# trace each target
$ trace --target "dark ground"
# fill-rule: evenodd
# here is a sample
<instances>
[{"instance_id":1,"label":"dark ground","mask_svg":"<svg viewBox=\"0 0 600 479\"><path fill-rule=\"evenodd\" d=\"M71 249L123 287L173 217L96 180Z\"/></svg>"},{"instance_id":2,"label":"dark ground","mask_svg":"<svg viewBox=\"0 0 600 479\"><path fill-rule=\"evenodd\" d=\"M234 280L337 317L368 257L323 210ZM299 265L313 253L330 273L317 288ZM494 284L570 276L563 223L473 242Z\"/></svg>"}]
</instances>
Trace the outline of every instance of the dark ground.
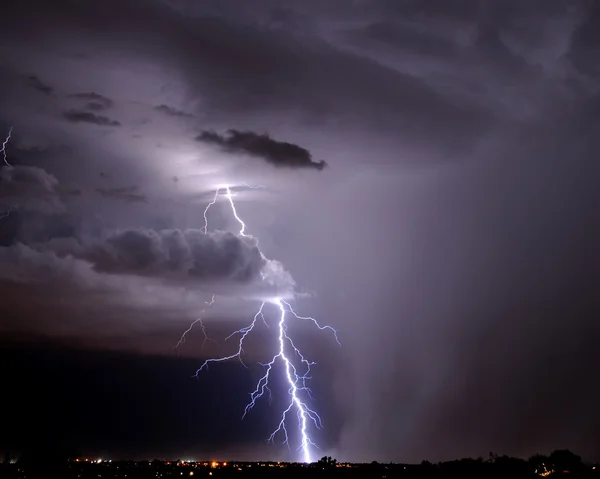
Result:
<instances>
[{"instance_id":1,"label":"dark ground","mask_svg":"<svg viewBox=\"0 0 600 479\"><path fill-rule=\"evenodd\" d=\"M216 463L204 462L188 463L168 460L103 462L82 458L74 458L74 452L45 450L26 453L17 460L7 457L4 464L0 464L0 479L48 478L65 479L76 478L80 479L93 478L111 479L122 478L128 479L186 477L215 479L219 478L282 477L324 477L384 479L401 478L509 478L570 477L600 478L600 467L583 463L580 457L566 450L555 451L548 456L537 455L526 460L491 454L488 459L466 459L434 464L425 461L420 464L383 464L374 462L369 464L355 464L339 463L328 456L313 464L267 463L244 463L240 462Z\"/></svg>"}]
</instances>

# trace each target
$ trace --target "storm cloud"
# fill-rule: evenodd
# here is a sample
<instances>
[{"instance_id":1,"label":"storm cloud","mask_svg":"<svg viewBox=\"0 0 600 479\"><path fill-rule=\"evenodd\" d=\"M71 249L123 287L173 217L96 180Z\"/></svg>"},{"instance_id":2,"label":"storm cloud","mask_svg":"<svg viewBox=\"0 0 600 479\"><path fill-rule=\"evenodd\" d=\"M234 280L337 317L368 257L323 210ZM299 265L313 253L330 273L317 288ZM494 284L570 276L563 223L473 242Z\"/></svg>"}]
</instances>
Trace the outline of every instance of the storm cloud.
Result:
<instances>
[{"instance_id":1,"label":"storm cloud","mask_svg":"<svg viewBox=\"0 0 600 479\"><path fill-rule=\"evenodd\" d=\"M220 135L213 131L203 131L196 139L202 142L218 146L230 153L240 153L259 158L276 167L294 169L300 169L311 168L321 171L328 165L324 160L314 161L310 152L306 149L298 145L273 139L267 134L259 134L249 131L232 130L227 131L227 135Z\"/></svg>"},{"instance_id":2,"label":"storm cloud","mask_svg":"<svg viewBox=\"0 0 600 479\"><path fill-rule=\"evenodd\" d=\"M74 110L70 110L63 113L64 118L73 123L87 123L94 124L102 126L110 126L112 127L121 126L121 123L119 121L111 119L105 116L86 111Z\"/></svg>"},{"instance_id":3,"label":"storm cloud","mask_svg":"<svg viewBox=\"0 0 600 479\"><path fill-rule=\"evenodd\" d=\"M587 459L598 459L600 391L593 366L600 363L597 279L599 275L599 80L598 2L583 0L426 1L268 0L255 1L109 0L102 2L21 0L3 11L0 56L1 131L14 127L7 151L14 168L0 171L0 213L13 209L0 225L1 328L17 327L28 333L51 330L57 336L72 334L91 348L136 348L149 324L160 325L164 332L145 352L164 356L209 300L217 285L228 299L214 303L223 309L205 324L245 327L260 299L272 297L271 283L295 284L294 307L338 328L343 348L316 347L319 336L307 332L308 356L318 358L313 389L325 427L314 435L322 449L341 460L415 462L500 453L524 456L567 446ZM232 189L238 213L270 261L257 257L254 240L213 233L201 238L204 210L221 184L244 185ZM240 231L226 197L219 196L207 215L209 230ZM172 425L181 425L181 451L213 438L205 430L189 433L189 417L178 416L179 396L173 394ZM221 404L198 412L200 421L220 423L239 412ZM251 452L264 438L244 422L233 422L227 431L245 436ZM205 355L201 339L188 341L194 354ZM193 450L217 457L223 453L202 445ZM101 336L118 325L119 341ZM290 458L274 446L273 459ZM144 304L143 314L130 314L137 304ZM261 424L272 417L255 410ZM28 80L33 71L42 82Z\"/></svg>"},{"instance_id":4,"label":"storm cloud","mask_svg":"<svg viewBox=\"0 0 600 479\"><path fill-rule=\"evenodd\" d=\"M243 237L227 232L217 231L206 234L199 230L173 230L131 229L113 233L100 240L83 240L73 237L57 237L44 242L16 243L0 249L0 279L6 287L16 284L32 284L55 289L76 287L80 294L92 296L102 292L106 302L122 300L122 286L141 295L147 285L159 286L166 290L182 288L198 292L206 291L225 296L237 296L253 298L280 296L291 297L294 293L295 282L289 272L277 261L268 259L261 255L256 238Z\"/></svg>"},{"instance_id":5,"label":"storm cloud","mask_svg":"<svg viewBox=\"0 0 600 479\"><path fill-rule=\"evenodd\" d=\"M261 255L255 240L225 232L217 232L205 234L199 230L165 230L161 231L147 230L131 230L118 233L105 239L102 243L92 248L87 255L96 269L103 272L148 275L157 276L182 275L200 279L230 280L242 282L257 280L266 262Z\"/></svg>"},{"instance_id":6,"label":"storm cloud","mask_svg":"<svg viewBox=\"0 0 600 479\"><path fill-rule=\"evenodd\" d=\"M48 214L62 212L65 207L60 197L60 190L58 180L51 174L40 167L15 165L17 166L5 166L0 169L0 209L16 209L42 212Z\"/></svg>"}]
</instances>

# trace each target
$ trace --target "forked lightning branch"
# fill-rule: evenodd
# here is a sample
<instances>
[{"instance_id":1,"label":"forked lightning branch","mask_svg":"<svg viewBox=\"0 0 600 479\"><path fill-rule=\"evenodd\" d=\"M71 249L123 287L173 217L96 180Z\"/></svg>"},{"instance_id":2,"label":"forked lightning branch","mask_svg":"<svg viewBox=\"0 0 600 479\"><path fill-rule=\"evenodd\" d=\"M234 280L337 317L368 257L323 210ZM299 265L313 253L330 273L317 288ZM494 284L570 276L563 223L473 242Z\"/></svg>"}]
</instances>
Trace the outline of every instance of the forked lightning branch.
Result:
<instances>
[{"instance_id":1,"label":"forked lightning branch","mask_svg":"<svg viewBox=\"0 0 600 479\"><path fill-rule=\"evenodd\" d=\"M244 347L245 340L253 331L259 320L268 326L265 311L266 305L273 306L277 314L276 332L278 345L269 361L260 365L264 368L264 373L257 383L250 395L250 400L243 413L243 418L251 411L258 401L266 395L271 396L270 381L275 371L281 370L287 386L288 403L281 413L272 433L268 439L272 442L279 436L289 448L291 440L288 428L295 423L300 437L300 444L298 448L301 452L303 461L308 463L312 461L311 449L318 448L311 438L311 430L322 428L322 422L318 413L307 404L312 398L307 382L310 378L311 368L315 363L304 357L288 332L288 322L290 317L300 321L310 321L319 331L328 330L336 341L340 345L336 332L332 327L320 325L316 319L298 315L289 303L282 298L272 298L262 303L249 325L233 332L226 340L238 337L238 346L234 354L206 360L196 372L196 377L211 364L237 359L246 367L243 361ZM246 225L238 214L234 200L234 194L229 186L222 186L216 189L214 197L205 209L203 232L208 233L208 215L210 209L219 199L222 194L228 202L234 217L240 226L238 236L246 236ZM206 339L206 329L198 318L183 335L178 345L183 342L195 323L200 322Z\"/></svg>"}]
</instances>

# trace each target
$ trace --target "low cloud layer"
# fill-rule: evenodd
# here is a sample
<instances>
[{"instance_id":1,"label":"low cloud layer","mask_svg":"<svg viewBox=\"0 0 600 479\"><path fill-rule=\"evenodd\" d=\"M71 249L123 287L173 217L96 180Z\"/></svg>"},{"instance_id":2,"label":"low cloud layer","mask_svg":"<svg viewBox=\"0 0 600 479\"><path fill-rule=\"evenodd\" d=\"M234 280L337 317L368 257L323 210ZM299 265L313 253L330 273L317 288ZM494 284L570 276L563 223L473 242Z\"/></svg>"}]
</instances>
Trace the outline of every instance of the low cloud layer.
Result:
<instances>
[{"instance_id":1,"label":"low cloud layer","mask_svg":"<svg viewBox=\"0 0 600 479\"><path fill-rule=\"evenodd\" d=\"M295 169L312 168L321 171L328 165L325 161L314 161L310 152L306 149L298 145L273 139L267 134L259 134L249 131L240 131L232 129L228 131L226 135L221 135L213 131L203 131L196 139L205 143L219 146L229 153L240 153L259 158L276 167Z\"/></svg>"},{"instance_id":2,"label":"low cloud layer","mask_svg":"<svg viewBox=\"0 0 600 479\"><path fill-rule=\"evenodd\" d=\"M117 233L91 248L86 256L92 263L95 269L103 272L133 274L166 277L170 276L217 280L228 280L245 283L260 279L260 274L266 262L260 253L255 240L249 237L240 237L228 232L214 232L205 234L199 230L166 230L158 231L148 230L130 230Z\"/></svg>"},{"instance_id":3,"label":"low cloud layer","mask_svg":"<svg viewBox=\"0 0 600 479\"><path fill-rule=\"evenodd\" d=\"M294 282L291 276L278 261L270 260L261 255L255 238L248 236L239 236L229 232L219 231L204 233L199 230L155 229L129 229L116 232L102 239L82 241L73 237L55 238L42 243L17 244L1 249L4 255L0 259L0 267L4 272L1 278L6 281L29 282L43 282L47 274L40 275L38 269L46 269L53 282L58 278L67 279L67 283L82 282L77 277L90 271L111 276L136 276L141 278L158 280L162 283L204 289L213 288L223 294L233 291L243 294L245 290L250 296L263 295L270 296L292 294ZM76 277L71 277L70 272L76 273ZM112 283L107 278L104 283Z\"/></svg>"},{"instance_id":4,"label":"low cloud layer","mask_svg":"<svg viewBox=\"0 0 600 479\"><path fill-rule=\"evenodd\" d=\"M230 232L216 231L207 233L194 229L181 230L175 229L156 230L150 229L131 229L116 233L87 247L79 254L93 265L96 271L113 274L126 274L157 278L169 281L212 284L221 288L231 286L238 290L240 286L247 286L255 292L262 291L269 295L282 294L289 295L293 290L294 282L291 276L278 261L266 259L258 249L258 241L250 236L239 236Z\"/></svg>"}]
</instances>

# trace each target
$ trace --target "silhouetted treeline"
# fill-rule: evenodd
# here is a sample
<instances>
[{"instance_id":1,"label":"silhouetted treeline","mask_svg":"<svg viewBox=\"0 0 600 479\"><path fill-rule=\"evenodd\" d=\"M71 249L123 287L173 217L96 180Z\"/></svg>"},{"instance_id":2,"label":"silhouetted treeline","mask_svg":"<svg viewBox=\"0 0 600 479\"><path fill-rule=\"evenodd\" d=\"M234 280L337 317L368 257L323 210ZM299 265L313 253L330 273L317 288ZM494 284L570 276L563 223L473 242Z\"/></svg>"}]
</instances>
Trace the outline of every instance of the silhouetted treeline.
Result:
<instances>
[{"instance_id":1,"label":"silhouetted treeline","mask_svg":"<svg viewBox=\"0 0 600 479\"><path fill-rule=\"evenodd\" d=\"M0 479L33 479L40 478L81 479L94 478L111 479L124 478L131 479L183 477L190 478L225 479L230 477L240 478L298 477L387 479L398 478L518 478L565 477L600 478L600 470L595 464L584 464L579 456L567 450L558 450L547 456L535 455L527 460L492 454L486 459L466 459L436 463L424 461L420 464L372 463L364 464L340 463L332 457L324 457L312 464L262 462L252 463L233 461L225 463L207 462L185 462L177 460L129 461L109 461L77 457L74 451L37 448L21 455L15 462L8 454L4 464L0 465Z\"/></svg>"}]
</instances>

